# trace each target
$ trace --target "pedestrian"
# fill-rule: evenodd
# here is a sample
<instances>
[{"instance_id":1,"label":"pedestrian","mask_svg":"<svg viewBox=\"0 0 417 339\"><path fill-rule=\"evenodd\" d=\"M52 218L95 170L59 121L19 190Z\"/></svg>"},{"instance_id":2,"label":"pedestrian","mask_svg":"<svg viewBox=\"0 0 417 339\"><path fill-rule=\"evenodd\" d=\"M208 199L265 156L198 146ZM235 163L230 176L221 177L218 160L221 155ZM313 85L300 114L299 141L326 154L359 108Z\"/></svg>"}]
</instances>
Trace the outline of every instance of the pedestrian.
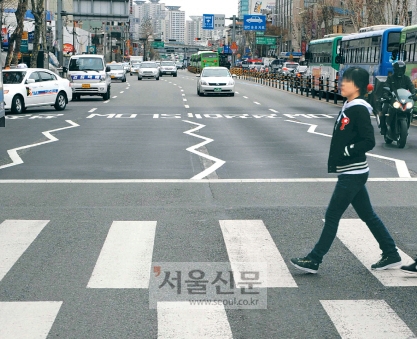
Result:
<instances>
[{"instance_id":1,"label":"pedestrian","mask_svg":"<svg viewBox=\"0 0 417 339\"><path fill-rule=\"evenodd\" d=\"M347 208L351 204L362 221L364 221L377 241L382 252L382 258L376 263L371 265L372 270L382 270L401 265L401 259L393 239L383 223L374 211L365 185L369 174L369 169L365 153L371 150L375 145L375 137L370 117L373 108L364 100L369 80L369 72L359 67L351 67L344 72L341 90L341 95L347 99L342 108L336 120L331 141L328 162L328 173L338 173L338 180L325 214L324 227L318 242L310 253L305 257L291 259L291 263L298 269L311 273L316 273L323 258L330 248L336 235L340 219Z\"/></svg>"}]
</instances>

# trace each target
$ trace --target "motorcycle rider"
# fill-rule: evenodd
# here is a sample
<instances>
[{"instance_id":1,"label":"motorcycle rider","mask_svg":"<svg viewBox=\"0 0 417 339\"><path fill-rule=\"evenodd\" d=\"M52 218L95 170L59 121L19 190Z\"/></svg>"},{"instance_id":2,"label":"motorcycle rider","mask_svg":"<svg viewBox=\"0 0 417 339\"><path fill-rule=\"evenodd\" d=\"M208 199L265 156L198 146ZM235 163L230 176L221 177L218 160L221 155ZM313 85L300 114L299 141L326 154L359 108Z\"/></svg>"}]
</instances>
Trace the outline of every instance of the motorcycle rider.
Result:
<instances>
[{"instance_id":1,"label":"motorcycle rider","mask_svg":"<svg viewBox=\"0 0 417 339\"><path fill-rule=\"evenodd\" d=\"M390 89L390 91L394 91L402 88L408 90L413 95L413 99L416 100L416 91L414 86L410 78L405 74L406 68L406 64L402 61L398 61L393 64L393 74L390 74L387 78L386 84ZM387 131L386 122L386 115L388 111L389 105L387 101L388 98L386 93L384 93L383 101L385 101L382 107L382 111L380 114L380 125L381 131L379 132L383 135L385 135Z\"/></svg>"}]
</instances>

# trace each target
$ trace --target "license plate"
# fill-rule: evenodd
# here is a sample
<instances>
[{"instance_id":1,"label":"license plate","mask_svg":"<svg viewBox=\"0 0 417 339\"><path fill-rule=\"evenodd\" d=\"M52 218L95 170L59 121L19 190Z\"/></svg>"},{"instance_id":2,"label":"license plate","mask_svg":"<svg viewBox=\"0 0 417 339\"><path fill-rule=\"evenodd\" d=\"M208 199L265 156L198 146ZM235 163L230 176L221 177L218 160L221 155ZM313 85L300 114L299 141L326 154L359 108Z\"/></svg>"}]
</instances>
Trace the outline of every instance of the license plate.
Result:
<instances>
[{"instance_id":1,"label":"license plate","mask_svg":"<svg viewBox=\"0 0 417 339\"><path fill-rule=\"evenodd\" d=\"M111 75L111 78L115 78L115 76L113 75Z\"/></svg>"},{"instance_id":2,"label":"license plate","mask_svg":"<svg viewBox=\"0 0 417 339\"><path fill-rule=\"evenodd\" d=\"M214 88L214 91L216 92L220 92L223 90L220 88Z\"/></svg>"},{"instance_id":3,"label":"license plate","mask_svg":"<svg viewBox=\"0 0 417 339\"><path fill-rule=\"evenodd\" d=\"M166 74L171 74L171 72L166 72Z\"/></svg>"},{"instance_id":4,"label":"license plate","mask_svg":"<svg viewBox=\"0 0 417 339\"><path fill-rule=\"evenodd\" d=\"M82 84L82 88L90 88L90 84Z\"/></svg>"}]
</instances>

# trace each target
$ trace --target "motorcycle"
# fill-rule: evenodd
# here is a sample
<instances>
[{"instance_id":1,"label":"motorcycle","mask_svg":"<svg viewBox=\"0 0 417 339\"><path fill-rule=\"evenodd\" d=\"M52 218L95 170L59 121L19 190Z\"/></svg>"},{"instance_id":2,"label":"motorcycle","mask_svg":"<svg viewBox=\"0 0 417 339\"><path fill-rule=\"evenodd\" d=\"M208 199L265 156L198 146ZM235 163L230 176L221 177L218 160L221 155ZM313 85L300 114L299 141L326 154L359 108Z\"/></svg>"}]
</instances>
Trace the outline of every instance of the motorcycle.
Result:
<instances>
[{"instance_id":1,"label":"motorcycle","mask_svg":"<svg viewBox=\"0 0 417 339\"><path fill-rule=\"evenodd\" d=\"M385 121L387 129L384 138L385 144L390 144L394 141L396 141L399 148L405 148L410 123L413 119L414 97L408 90L401 88L391 92L389 87L384 87L384 95L383 100L385 105L389 105Z\"/></svg>"}]
</instances>

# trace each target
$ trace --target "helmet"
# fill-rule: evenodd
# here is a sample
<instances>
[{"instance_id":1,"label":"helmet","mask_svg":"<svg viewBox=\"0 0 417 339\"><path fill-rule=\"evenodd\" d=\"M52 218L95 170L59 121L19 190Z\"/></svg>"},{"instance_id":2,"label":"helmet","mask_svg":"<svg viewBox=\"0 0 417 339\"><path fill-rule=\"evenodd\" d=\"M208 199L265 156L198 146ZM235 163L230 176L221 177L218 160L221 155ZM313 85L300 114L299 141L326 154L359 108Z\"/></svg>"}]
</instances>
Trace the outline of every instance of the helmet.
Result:
<instances>
[{"instance_id":1,"label":"helmet","mask_svg":"<svg viewBox=\"0 0 417 339\"><path fill-rule=\"evenodd\" d=\"M397 61L399 62L394 63L393 67L394 73L395 76L400 77L404 75L405 73L406 68L406 64L402 61Z\"/></svg>"}]
</instances>

